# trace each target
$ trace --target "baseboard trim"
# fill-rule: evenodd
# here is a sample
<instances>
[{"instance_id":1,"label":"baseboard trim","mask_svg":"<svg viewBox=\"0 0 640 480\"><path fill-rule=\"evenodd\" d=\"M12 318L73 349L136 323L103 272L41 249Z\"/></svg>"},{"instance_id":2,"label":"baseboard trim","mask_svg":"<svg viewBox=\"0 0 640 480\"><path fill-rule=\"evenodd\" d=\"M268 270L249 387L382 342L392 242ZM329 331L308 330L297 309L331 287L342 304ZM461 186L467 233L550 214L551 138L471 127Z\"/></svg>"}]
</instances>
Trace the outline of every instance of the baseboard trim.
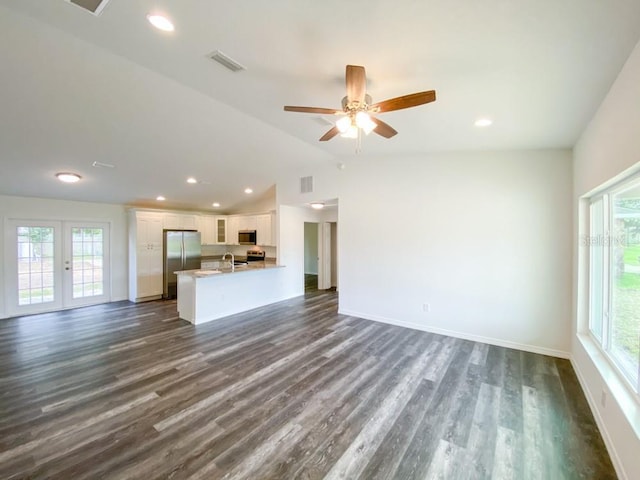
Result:
<instances>
[{"instance_id":1,"label":"baseboard trim","mask_svg":"<svg viewBox=\"0 0 640 480\"><path fill-rule=\"evenodd\" d=\"M566 359L570 359L570 353L563 351L533 345L523 344L495 338L469 334L462 332L423 325L419 325L409 322L345 309L339 309L339 313L342 314L379 322L426 332L439 334L452 337L468 340L519 350L545 355Z\"/></svg>"},{"instance_id":2,"label":"baseboard trim","mask_svg":"<svg viewBox=\"0 0 640 480\"><path fill-rule=\"evenodd\" d=\"M591 392L587 387L587 384L579 367L571 356L570 361L582 390L584 393L591 411L596 421L597 426L601 433L606 447L613 464L615 470L620 480L629 480L629 478L626 474L622 462L619 458L608 430L604 421L597 407L597 403Z\"/></svg>"},{"instance_id":3,"label":"baseboard trim","mask_svg":"<svg viewBox=\"0 0 640 480\"><path fill-rule=\"evenodd\" d=\"M153 295L155 296L141 297L133 299L130 298L129 300L134 303L141 303L158 300L162 299L162 295Z\"/></svg>"}]
</instances>

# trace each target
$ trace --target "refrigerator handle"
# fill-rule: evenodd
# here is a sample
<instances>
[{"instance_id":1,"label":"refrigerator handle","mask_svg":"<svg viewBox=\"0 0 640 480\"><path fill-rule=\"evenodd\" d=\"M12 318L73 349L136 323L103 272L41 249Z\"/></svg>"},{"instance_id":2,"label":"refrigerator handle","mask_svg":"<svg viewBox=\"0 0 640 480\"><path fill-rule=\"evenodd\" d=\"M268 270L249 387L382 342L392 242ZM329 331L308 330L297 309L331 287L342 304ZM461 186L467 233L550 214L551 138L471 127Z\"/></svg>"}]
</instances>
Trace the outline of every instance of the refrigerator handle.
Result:
<instances>
[{"instance_id":1,"label":"refrigerator handle","mask_svg":"<svg viewBox=\"0 0 640 480\"><path fill-rule=\"evenodd\" d=\"M183 232L182 239L182 247L181 251L182 257L182 270L184 270L186 265L186 258L185 243L184 234Z\"/></svg>"}]
</instances>

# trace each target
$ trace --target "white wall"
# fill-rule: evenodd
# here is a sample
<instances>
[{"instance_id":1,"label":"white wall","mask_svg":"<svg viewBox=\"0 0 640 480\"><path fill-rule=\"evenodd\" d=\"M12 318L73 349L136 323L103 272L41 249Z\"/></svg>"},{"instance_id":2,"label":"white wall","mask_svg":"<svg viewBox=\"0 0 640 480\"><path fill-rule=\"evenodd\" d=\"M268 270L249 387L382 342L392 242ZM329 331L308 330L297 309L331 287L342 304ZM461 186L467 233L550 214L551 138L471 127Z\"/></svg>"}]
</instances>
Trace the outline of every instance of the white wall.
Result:
<instances>
[{"instance_id":1,"label":"white wall","mask_svg":"<svg viewBox=\"0 0 640 480\"><path fill-rule=\"evenodd\" d=\"M249 197L246 201L238 205L231 211L226 213L230 215L241 214L259 214L276 210L276 188L274 184L265 192L261 196L254 198Z\"/></svg>"},{"instance_id":2,"label":"white wall","mask_svg":"<svg viewBox=\"0 0 640 480\"><path fill-rule=\"evenodd\" d=\"M586 213L579 199L597 187L611 182L625 172L640 170L640 42L635 48L604 101L574 148L574 219L576 226L574 245L578 245L578 218L586 219ZM575 303L572 342L572 361L583 385L620 477L630 479L640 478L640 406L637 400L620 386L608 363L591 343L586 333L588 317L586 303L588 292L587 282L588 262L587 250L581 247L575 249L574 286ZM602 390L610 394L605 407L600 402Z\"/></svg>"},{"instance_id":3,"label":"white wall","mask_svg":"<svg viewBox=\"0 0 640 480\"><path fill-rule=\"evenodd\" d=\"M283 282L285 286L284 297L304 295L304 222L319 222L319 214L309 208L281 204L278 208L278 236L279 240L278 247L278 264L286 266L284 270Z\"/></svg>"},{"instance_id":4,"label":"white wall","mask_svg":"<svg viewBox=\"0 0 640 480\"><path fill-rule=\"evenodd\" d=\"M127 226L126 211L124 206L116 205L11 196L0 195L0 227L2 231L0 235L0 252L4 252L4 241L6 220L13 219L58 220L94 221L109 222L111 242L110 248L111 266L111 301L124 300L128 298L128 273ZM5 278L4 263L3 259L0 274L0 318L6 317Z\"/></svg>"},{"instance_id":5,"label":"white wall","mask_svg":"<svg viewBox=\"0 0 640 480\"><path fill-rule=\"evenodd\" d=\"M304 222L304 274L318 274L318 223Z\"/></svg>"},{"instance_id":6,"label":"white wall","mask_svg":"<svg viewBox=\"0 0 640 480\"><path fill-rule=\"evenodd\" d=\"M352 315L559 356L567 356L570 349L571 285L571 153L565 150L444 154L400 159L363 158L351 162L341 174L339 202L340 311ZM429 312L422 311L425 303L429 304Z\"/></svg>"}]
</instances>

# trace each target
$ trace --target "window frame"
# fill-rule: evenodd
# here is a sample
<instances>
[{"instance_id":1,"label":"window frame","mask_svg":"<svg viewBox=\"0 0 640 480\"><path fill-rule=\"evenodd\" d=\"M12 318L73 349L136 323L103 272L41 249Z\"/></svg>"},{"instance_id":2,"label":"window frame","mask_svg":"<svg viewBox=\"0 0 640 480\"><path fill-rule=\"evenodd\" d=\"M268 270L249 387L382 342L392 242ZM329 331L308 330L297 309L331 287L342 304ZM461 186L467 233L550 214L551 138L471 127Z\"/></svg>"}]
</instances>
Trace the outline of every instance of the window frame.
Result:
<instances>
[{"instance_id":1,"label":"window frame","mask_svg":"<svg viewBox=\"0 0 640 480\"><path fill-rule=\"evenodd\" d=\"M611 330L614 323L613 314L613 293L615 277L612 273L613 266L611 262L615 256L613 252L617 240L611 237L611 226L614 219L614 203L611 199L617 194L635 186L640 187L640 173L626 178L593 195L588 198L588 218L587 233L588 239L587 246L589 250L588 255L588 308L587 329L589 336L602 353L623 383L630 391L637 402L640 403L640 351L638 355L638 369L635 385L612 351L612 335ZM602 338L599 338L593 328L595 311L593 311L594 289L594 250L596 246L602 248L601 297L601 310L600 314L602 323ZM594 207L600 202L602 217L602 232L598 232L598 237L594 239ZM640 339L640 328L638 334Z\"/></svg>"}]
</instances>

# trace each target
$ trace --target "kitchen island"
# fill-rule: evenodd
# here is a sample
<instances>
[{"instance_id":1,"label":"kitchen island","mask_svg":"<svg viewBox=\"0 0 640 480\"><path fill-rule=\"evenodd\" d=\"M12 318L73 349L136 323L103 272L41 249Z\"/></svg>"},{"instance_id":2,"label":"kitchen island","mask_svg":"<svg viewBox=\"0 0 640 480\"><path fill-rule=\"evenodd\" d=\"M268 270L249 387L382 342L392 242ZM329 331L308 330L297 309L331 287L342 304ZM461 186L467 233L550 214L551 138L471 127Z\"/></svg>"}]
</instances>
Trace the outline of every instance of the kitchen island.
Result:
<instances>
[{"instance_id":1,"label":"kitchen island","mask_svg":"<svg viewBox=\"0 0 640 480\"><path fill-rule=\"evenodd\" d=\"M281 300L278 294L278 288L273 288L281 283L280 277L283 266L262 262L256 262L242 267L208 270L188 270L175 272L177 276L177 303L178 313L181 318L195 324L199 324L266 305Z\"/></svg>"}]
</instances>

